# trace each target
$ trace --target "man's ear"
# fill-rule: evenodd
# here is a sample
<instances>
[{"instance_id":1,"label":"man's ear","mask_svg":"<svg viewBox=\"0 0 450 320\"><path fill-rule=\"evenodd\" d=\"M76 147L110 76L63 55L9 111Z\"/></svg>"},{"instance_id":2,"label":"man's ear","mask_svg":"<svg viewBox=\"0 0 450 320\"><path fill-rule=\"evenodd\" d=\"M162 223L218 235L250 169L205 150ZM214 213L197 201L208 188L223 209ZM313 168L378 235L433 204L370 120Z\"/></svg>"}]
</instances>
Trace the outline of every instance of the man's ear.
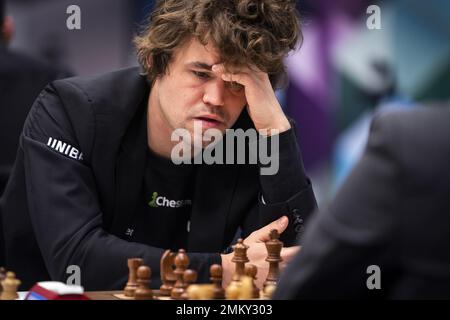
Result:
<instances>
[{"instance_id":1,"label":"man's ear","mask_svg":"<svg viewBox=\"0 0 450 320\"><path fill-rule=\"evenodd\" d=\"M10 42L13 36L14 30L14 22L11 16L6 16L4 20L3 25L1 31L1 35L5 42L8 43Z\"/></svg>"}]
</instances>

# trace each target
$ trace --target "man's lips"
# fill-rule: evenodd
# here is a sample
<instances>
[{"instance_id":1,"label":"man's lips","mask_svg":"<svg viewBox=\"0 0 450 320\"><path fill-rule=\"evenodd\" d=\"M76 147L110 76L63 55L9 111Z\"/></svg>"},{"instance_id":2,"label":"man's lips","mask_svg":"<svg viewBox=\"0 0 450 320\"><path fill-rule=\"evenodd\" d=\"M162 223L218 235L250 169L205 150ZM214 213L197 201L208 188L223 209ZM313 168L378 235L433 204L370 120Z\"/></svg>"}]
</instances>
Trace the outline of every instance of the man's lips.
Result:
<instances>
[{"instance_id":1,"label":"man's lips","mask_svg":"<svg viewBox=\"0 0 450 320\"><path fill-rule=\"evenodd\" d=\"M205 114L207 115L203 115L197 116L193 119L198 120L199 120L204 122L218 125L223 123L223 120L219 117L215 115L209 114Z\"/></svg>"}]
</instances>

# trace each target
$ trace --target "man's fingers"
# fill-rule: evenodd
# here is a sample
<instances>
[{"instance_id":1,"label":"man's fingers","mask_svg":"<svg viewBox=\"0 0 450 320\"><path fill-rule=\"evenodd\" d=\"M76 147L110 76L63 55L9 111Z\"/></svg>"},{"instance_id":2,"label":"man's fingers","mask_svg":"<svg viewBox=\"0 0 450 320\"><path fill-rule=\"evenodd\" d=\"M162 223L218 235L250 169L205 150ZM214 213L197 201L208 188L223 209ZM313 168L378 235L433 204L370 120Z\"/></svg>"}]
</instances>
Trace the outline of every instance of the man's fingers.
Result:
<instances>
[{"instance_id":1,"label":"man's fingers","mask_svg":"<svg viewBox=\"0 0 450 320\"><path fill-rule=\"evenodd\" d=\"M233 75L244 75L249 74L249 70L247 68L235 69L234 70L226 69L225 68L224 64L216 64L214 65L213 65L211 70L216 73L219 73Z\"/></svg>"},{"instance_id":2,"label":"man's fingers","mask_svg":"<svg viewBox=\"0 0 450 320\"><path fill-rule=\"evenodd\" d=\"M278 232L280 234L285 231L288 225L289 221L287 217L288 216L283 216L260 229L254 232L254 234L256 237L256 241L264 242L270 240L270 235L269 237L270 231L275 228Z\"/></svg>"},{"instance_id":3,"label":"man's fingers","mask_svg":"<svg viewBox=\"0 0 450 320\"><path fill-rule=\"evenodd\" d=\"M214 65L213 65L211 70L216 73L225 73L225 69L223 64L216 64Z\"/></svg>"},{"instance_id":4,"label":"man's fingers","mask_svg":"<svg viewBox=\"0 0 450 320\"><path fill-rule=\"evenodd\" d=\"M300 250L300 246L295 246L291 247L287 247L282 249L281 254L282 259L283 257L283 262L289 262Z\"/></svg>"},{"instance_id":5,"label":"man's fingers","mask_svg":"<svg viewBox=\"0 0 450 320\"><path fill-rule=\"evenodd\" d=\"M247 81L247 75L246 73L241 71L235 72L227 71L224 66L223 64L215 64L217 65L213 65L211 70L219 76L220 76L223 81L230 82L235 82L245 86Z\"/></svg>"},{"instance_id":6,"label":"man's fingers","mask_svg":"<svg viewBox=\"0 0 450 320\"><path fill-rule=\"evenodd\" d=\"M244 86L246 85L246 78L244 75L238 74L222 73L221 77L223 81L230 82L234 82Z\"/></svg>"}]
</instances>

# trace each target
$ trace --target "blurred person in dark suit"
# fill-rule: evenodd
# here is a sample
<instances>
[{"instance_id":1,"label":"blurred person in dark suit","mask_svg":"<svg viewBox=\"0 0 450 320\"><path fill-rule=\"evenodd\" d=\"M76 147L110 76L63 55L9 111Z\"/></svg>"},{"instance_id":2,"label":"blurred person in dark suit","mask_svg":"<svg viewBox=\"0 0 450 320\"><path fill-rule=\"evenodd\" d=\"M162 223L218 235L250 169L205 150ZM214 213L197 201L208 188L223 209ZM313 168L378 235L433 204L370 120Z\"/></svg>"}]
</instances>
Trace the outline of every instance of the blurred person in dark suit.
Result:
<instances>
[{"instance_id":1,"label":"blurred person in dark suit","mask_svg":"<svg viewBox=\"0 0 450 320\"><path fill-rule=\"evenodd\" d=\"M12 37L14 28L13 21L11 17L5 15L5 0L0 0L0 198L3 193L5 187L14 162L19 141L19 137L27 114L37 96L48 83L56 79L66 77L70 75L68 72L59 70L50 65L20 53L9 50L7 46ZM0 266L4 264L3 248L2 223L0 218Z\"/></svg>"},{"instance_id":2,"label":"blurred person in dark suit","mask_svg":"<svg viewBox=\"0 0 450 320\"><path fill-rule=\"evenodd\" d=\"M450 104L438 107L420 108L409 111L396 111L378 115L372 123L369 141L364 154L328 209L315 215L307 226L302 249L282 275L274 299L325 299L370 298L407 299L450 298L450 125ZM378 273L368 266L379 267L378 280L372 277ZM378 281L379 290L372 287Z\"/></svg>"},{"instance_id":3,"label":"blurred person in dark suit","mask_svg":"<svg viewBox=\"0 0 450 320\"><path fill-rule=\"evenodd\" d=\"M27 114L37 96L48 83L56 79L71 76L68 72L59 70L55 67L23 54L9 50L7 46L12 37L14 28L12 18L5 15L5 0L0 0L0 109L0 197L5 187L14 162L20 134Z\"/></svg>"}]
</instances>

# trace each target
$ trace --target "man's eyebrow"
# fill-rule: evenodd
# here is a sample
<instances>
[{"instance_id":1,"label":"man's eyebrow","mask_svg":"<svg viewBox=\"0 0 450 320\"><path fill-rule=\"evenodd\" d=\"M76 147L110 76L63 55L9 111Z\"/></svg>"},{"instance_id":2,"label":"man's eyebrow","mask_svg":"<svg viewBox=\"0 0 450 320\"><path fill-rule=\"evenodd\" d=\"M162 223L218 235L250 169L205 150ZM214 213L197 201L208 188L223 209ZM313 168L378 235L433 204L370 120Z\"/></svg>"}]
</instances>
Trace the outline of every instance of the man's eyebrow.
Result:
<instances>
[{"instance_id":1,"label":"man's eyebrow","mask_svg":"<svg viewBox=\"0 0 450 320\"><path fill-rule=\"evenodd\" d=\"M213 65L209 65L209 64L203 62L195 61L196 62L191 62L186 65L189 67L197 68L199 69L203 69L211 71Z\"/></svg>"}]
</instances>

